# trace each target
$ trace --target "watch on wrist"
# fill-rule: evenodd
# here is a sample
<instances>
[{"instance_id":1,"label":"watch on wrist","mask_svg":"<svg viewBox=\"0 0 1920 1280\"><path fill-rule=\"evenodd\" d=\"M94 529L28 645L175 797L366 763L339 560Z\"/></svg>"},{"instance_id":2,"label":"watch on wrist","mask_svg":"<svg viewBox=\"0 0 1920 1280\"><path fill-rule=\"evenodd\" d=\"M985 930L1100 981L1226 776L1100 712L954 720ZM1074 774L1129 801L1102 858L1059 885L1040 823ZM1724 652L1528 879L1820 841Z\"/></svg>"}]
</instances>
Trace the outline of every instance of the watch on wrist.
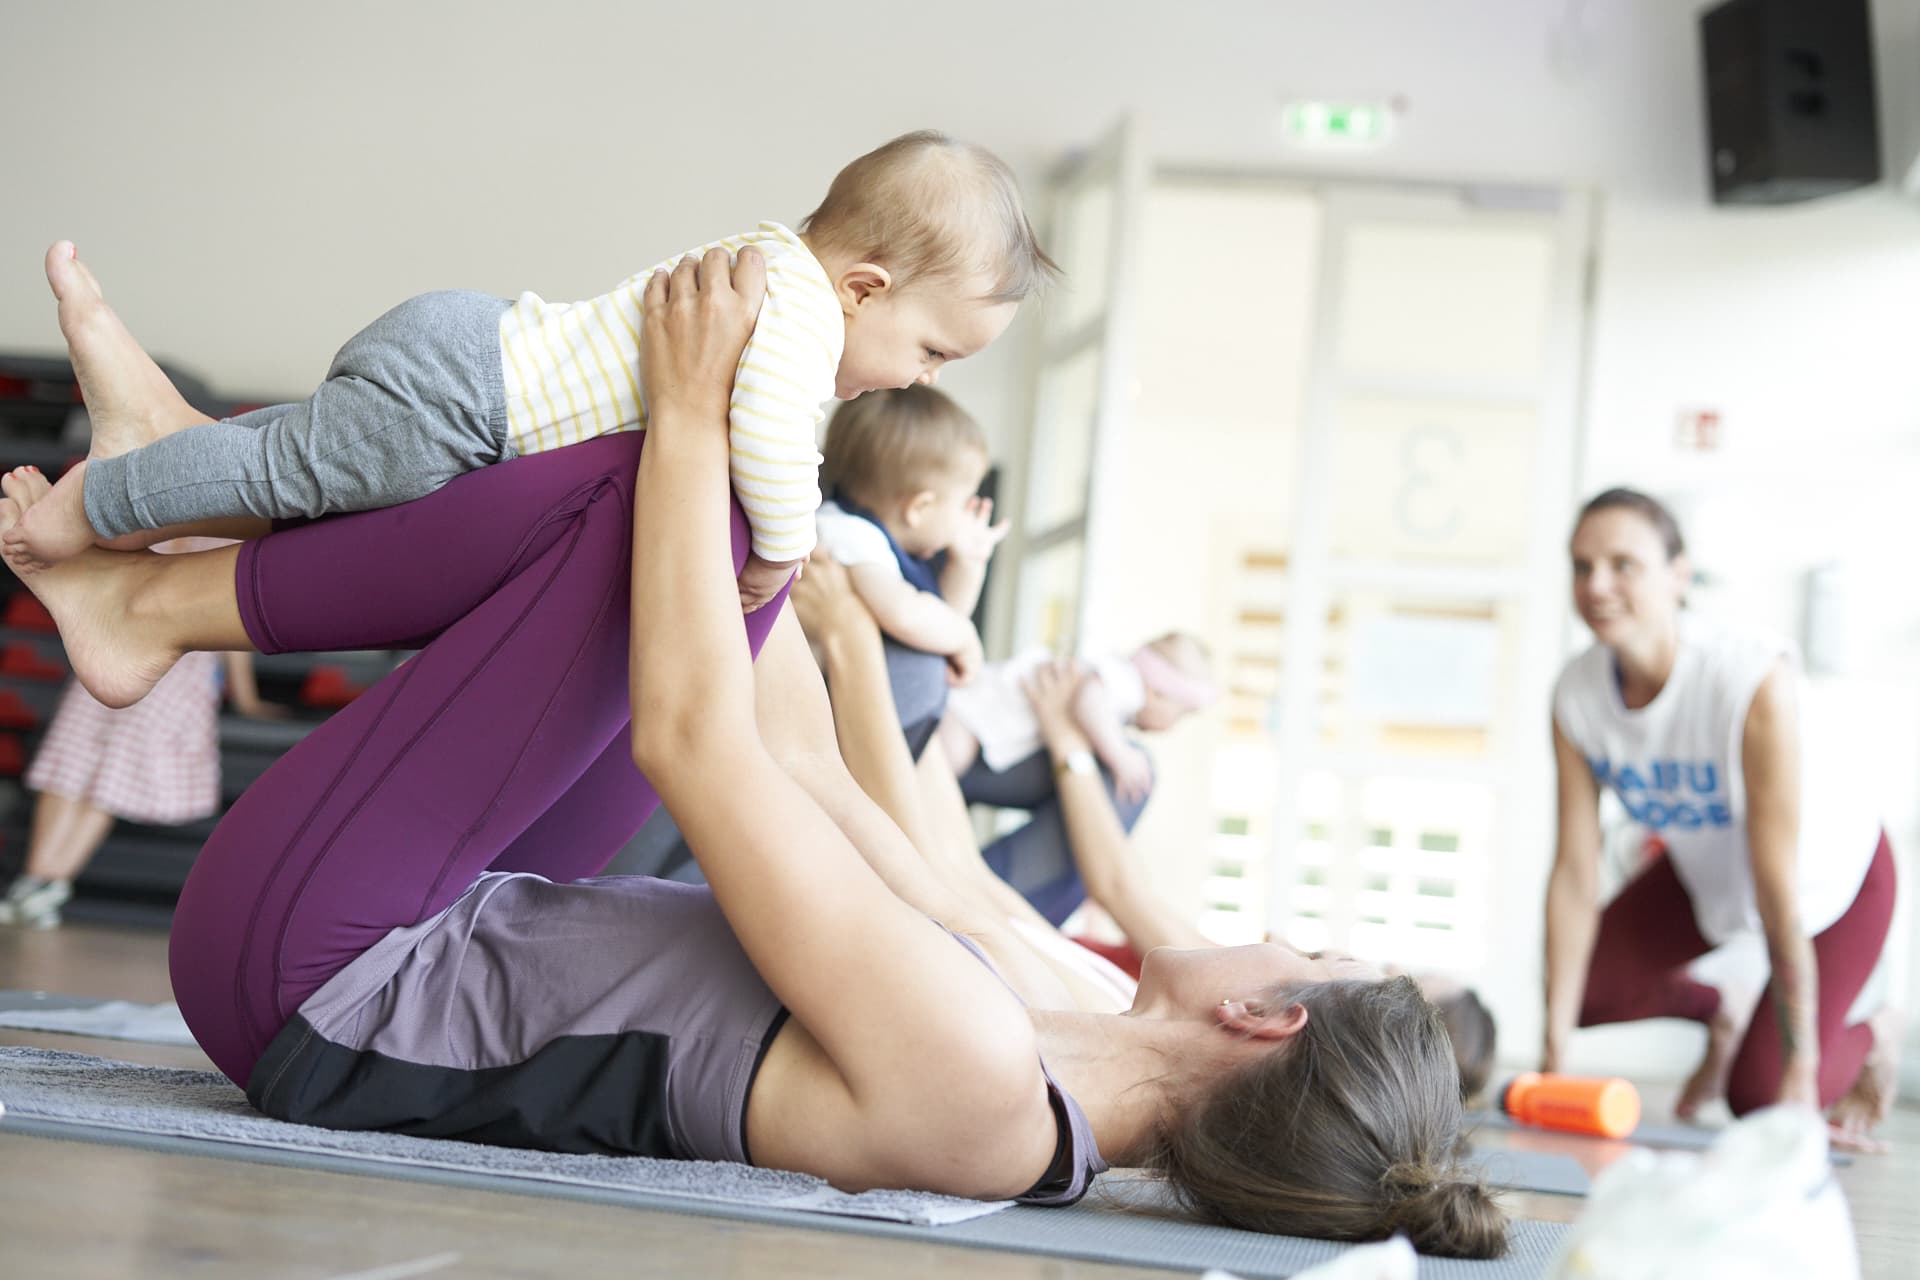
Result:
<instances>
[{"instance_id":1,"label":"watch on wrist","mask_svg":"<svg viewBox=\"0 0 1920 1280\"><path fill-rule=\"evenodd\" d=\"M1094 754L1089 749L1079 748L1066 753L1055 765L1055 777L1062 777L1069 773L1084 775L1094 775L1097 771L1097 765Z\"/></svg>"}]
</instances>

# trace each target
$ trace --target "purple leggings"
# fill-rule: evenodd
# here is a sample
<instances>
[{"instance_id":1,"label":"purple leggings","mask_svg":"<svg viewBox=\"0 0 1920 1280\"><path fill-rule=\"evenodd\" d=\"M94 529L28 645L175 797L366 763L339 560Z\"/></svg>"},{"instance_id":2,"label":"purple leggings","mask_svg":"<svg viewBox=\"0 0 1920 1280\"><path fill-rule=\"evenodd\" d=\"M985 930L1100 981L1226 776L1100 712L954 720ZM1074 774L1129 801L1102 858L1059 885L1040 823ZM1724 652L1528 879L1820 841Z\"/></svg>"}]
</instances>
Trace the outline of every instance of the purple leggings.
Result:
<instances>
[{"instance_id":1,"label":"purple leggings","mask_svg":"<svg viewBox=\"0 0 1920 1280\"><path fill-rule=\"evenodd\" d=\"M439 913L486 871L531 871L560 882L597 874L659 802L630 759L627 678L631 520L641 436L630 432L486 468L406 505L301 524L242 547L235 586L246 631L261 653L421 646L420 652L305 738L240 797L207 841L180 896L169 947L173 991L189 1027L219 1069L242 1085L267 1044L304 1000L387 932ZM784 602L784 594L744 620L746 648L757 654ZM733 506L735 570L748 550L745 520Z\"/></svg>"},{"instance_id":2,"label":"purple leggings","mask_svg":"<svg viewBox=\"0 0 1920 1280\"><path fill-rule=\"evenodd\" d=\"M1690 900L1669 859L1664 856L1642 871L1603 911L1591 961L1580 1022L1581 1027L1664 1016L1707 1022L1720 1008L1720 992L1691 978L1684 966L1711 948L1698 931ZM1879 959L1887 937L1896 895L1895 864L1884 832L1854 902L1841 917L1813 938L1818 982L1819 1091L1822 1108L1830 1106L1851 1087L1873 1045L1873 1031L1866 1023L1847 1025L1846 1016ZM1784 1068L1778 1020L1771 997L1764 994L1730 1068L1727 1097L1736 1116L1775 1102Z\"/></svg>"}]
</instances>

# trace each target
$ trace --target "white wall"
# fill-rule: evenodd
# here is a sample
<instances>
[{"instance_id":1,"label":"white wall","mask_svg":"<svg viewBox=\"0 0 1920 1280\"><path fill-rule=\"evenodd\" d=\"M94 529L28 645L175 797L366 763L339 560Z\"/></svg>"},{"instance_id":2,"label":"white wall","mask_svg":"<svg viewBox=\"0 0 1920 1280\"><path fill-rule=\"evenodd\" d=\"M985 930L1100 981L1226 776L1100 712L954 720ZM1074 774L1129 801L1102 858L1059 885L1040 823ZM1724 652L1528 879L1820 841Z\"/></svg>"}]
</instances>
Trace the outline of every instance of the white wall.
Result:
<instances>
[{"instance_id":1,"label":"white wall","mask_svg":"<svg viewBox=\"0 0 1920 1280\"><path fill-rule=\"evenodd\" d=\"M38 275L38 249L61 235L79 240L139 336L230 390L291 393L316 380L336 345L387 304L425 288L454 287L583 296L666 254L762 218L803 216L841 162L896 132L933 123L995 146L1028 177L1129 109L1139 112L1158 160L1273 168L1300 163L1278 144L1278 103L1299 94L1402 94L1409 108L1390 153L1314 166L1386 175L1654 183L1670 205L1697 204L1700 171L1689 0L1631 0L1621 4L1496 0L1434 5L1425 0L1217 0L1175 7L1158 0L979 0L960 9L908 8L880 0L711 5L554 0L540 6L436 0L291 3L4 0L0 110L10 141L5 200L0 200L0 348L58 349ZM1025 368L1006 342L951 379L997 434L1019 417ZM1883 22L1915 27L1920 0L1878 0Z\"/></svg>"}]
</instances>

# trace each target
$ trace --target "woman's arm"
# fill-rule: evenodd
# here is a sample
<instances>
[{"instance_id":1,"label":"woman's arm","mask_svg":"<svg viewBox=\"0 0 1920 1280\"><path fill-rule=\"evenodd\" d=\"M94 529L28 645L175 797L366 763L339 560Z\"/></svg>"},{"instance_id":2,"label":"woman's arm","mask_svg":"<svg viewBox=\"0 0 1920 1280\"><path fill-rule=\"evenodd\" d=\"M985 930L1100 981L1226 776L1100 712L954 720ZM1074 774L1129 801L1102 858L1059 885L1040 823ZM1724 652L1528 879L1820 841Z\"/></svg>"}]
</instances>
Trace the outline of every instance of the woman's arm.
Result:
<instances>
[{"instance_id":1,"label":"woman's arm","mask_svg":"<svg viewBox=\"0 0 1920 1280\"><path fill-rule=\"evenodd\" d=\"M1110 915L1134 948L1142 954L1160 945L1188 948L1211 946L1210 941L1153 890L1133 858L1128 837L1097 772L1080 773L1064 767L1074 753L1091 750L1091 744L1070 710L1082 679L1070 664L1062 662L1039 667L1028 681L1028 693L1041 728L1044 743L1054 765L1056 784L1072 858L1091 899Z\"/></svg>"},{"instance_id":2,"label":"woman's arm","mask_svg":"<svg viewBox=\"0 0 1920 1280\"><path fill-rule=\"evenodd\" d=\"M1153 781L1151 767L1143 751L1126 737L1125 728L1104 681L1095 676L1082 680L1074 696L1073 713L1076 722L1088 739L1096 756L1112 773L1116 789L1122 800L1131 801L1147 799Z\"/></svg>"},{"instance_id":3,"label":"woman's arm","mask_svg":"<svg viewBox=\"0 0 1920 1280\"><path fill-rule=\"evenodd\" d=\"M1080 680L1073 697L1072 712L1076 723L1088 739L1096 755L1109 766L1133 745L1126 740L1124 726L1103 681L1096 674Z\"/></svg>"},{"instance_id":4,"label":"woman's arm","mask_svg":"<svg viewBox=\"0 0 1920 1280\"><path fill-rule=\"evenodd\" d=\"M850 570L830 561L815 566L794 588L791 599L802 629L816 648L820 666L833 685L829 728L836 732L839 755L855 783L890 818L917 851L928 847L925 817L914 797L913 766L906 752L887 675L881 631Z\"/></svg>"},{"instance_id":5,"label":"woman's arm","mask_svg":"<svg viewBox=\"0 0 1920 1280\"><path fill-rule=\"evenodd\" d=\"M720 620L709 607L720 591L715 574L732 579L729 479L715 459L727 456L727 435L711 428L725 419L732 374L723 361L743 350L764 285L752 287L765 270L758 253L743 255L737 291L718 250L700 265L706 280L685 260L673 274L671 295L661 272L647 286L643 322L642 371L649 403L649 428L638 471L632 557L633 614L629 675L635 760L644 755L663 774L675 773L671 746L695 747L717 731L733 734L752 727L752 680L736 619Z\"/></svg>"},{"instance_id":6,"label":"woman's arm","mask_svg":"<svg viewBox=\"0 0 1920 1280\"><path fill-rule=\"evenodd\" d=\"M1027 1013L989 970L886 888L826 813L772 758L757 728L754 684L733 577L727 456L727 392L757 304L762 267L757 254L743 253L737 290L724 252L648 282L641 357L651 416L637 481L632 584L634 624L630 661L636 762L655 786L697 856L723 914L761 977L823 1049L858 1120L814 1166L852 1182L894 1171L970 1195L1016 1191L1043 1172L1052 1151L1054 1128Z\"/></svg>"},{"instance_id":7,"label":"woman's arm","mask_svg":"<svg viewBox=\"0 0 1920 1280\"><path fill-rule=\"evenodd\" d=\"M836 732L845 767L840 773L854 794L841 794L829 809L852 836L852 821L880 831L874 846L854 836L863 851L884 845L894 871L880 872L906 901L979 945L1002 975L1031 1007L1115 1010L1110 998L1087 987L1078 974L1065 979L1030 940L1007 928L1007 911L989 887L1002 885L981 862L958 788L946 774L957 808L929 795L922 780L934 758L944 767L944 758L938 750L926 751L917 770L906 749L888 679L884 650L876 622L838 565L817 565L794 590L795 610L820 653L833 689L829 733ZM911 834L910 847L896 857L902 831Z\"/></svg>"},{"instance_id":8,"label":"woman's arm","mask_svg":"<svg viewBox=\"0 0 1920 1280\"><path fill-rule=\"evenodd\" d=\"M976 843L966 802L949 762L938 749L925 752L916 770L921 801L934 844L924 852L950 882L965 890L998 925L989 938L975 938L996 957L1018 951L1020 969L1002 968L1031 1007L1119 1013L1132 1003L1133 981L1064 935L987 865Z\"/></svg>"},{"instance_id":9,"label":"woman's arm","mask_svg":"<svg viewBox=\"0 0 1920 1280\"><path fill-rule=\"evenodd\" d=\"M1816 954L1799 917L1797 882L1801 785L1799 735L1791 669L1782 661L1762 683L1746 716L1742 748L1751 867L1771 968L1769 988L1782 1041L1783 1075L1778 1100L1818 1107L1818 982Z\"/></svg>"},{"instance_id":10,"label":"woman's arm","mask_svg":"<svg viewBox=\"0 0 1920 1280\"><path fill-rule=\"evenodd\" d=\"M1598 816L1598 788L1587 761L1556 724L1551 725L1558 780L1558 836L1555 859L1548 883L1545 926L1546 1012L1542 1070L1559 1071L1567 1043L1578 1022L1600 911L1598 880L1601 840Z\"/></svg>"},{"instance_id":11,"label":"woman's arm","mask_svg":"<svg viewBox=\"0 0 1920 1280\"><path fill-rule=\"evenodd\" d=\"M777 764L814 799L898 898L927 916L956 929L965 923L967 910L929 870L901 821L915 822L918 815L872 799L850 771L835 735L841 706L859 702L846 691L830 703L795 612L778 619L755 666L757 712L761 736ZM842 570L835 564L812 565L802 582L795 584L792 600L812 599L818 581ZM837 672L854 671L843 650L856 639L841 632L823 641L829 649L843 652ZM890 779L896 800L911 789L911 762ZM872 633L872 650L880 655L878 631ZM901 739L897 725L888 724L893 740ZM885 772L891 760L867 767ZM883 679L885 658L877 656ZM906 754L902 742L897 752L904 761Z\"/></svg>"}]
</instances>

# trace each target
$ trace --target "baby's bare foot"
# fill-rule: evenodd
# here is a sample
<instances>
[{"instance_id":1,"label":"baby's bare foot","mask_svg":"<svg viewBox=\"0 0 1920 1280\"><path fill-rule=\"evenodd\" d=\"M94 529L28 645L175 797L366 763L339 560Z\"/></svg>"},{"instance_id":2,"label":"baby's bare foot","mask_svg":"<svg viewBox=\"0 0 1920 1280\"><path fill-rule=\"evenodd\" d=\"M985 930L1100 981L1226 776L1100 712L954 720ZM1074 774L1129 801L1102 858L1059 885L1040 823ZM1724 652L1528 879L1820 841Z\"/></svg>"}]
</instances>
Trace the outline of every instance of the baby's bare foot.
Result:
<instances>
[{"instance_id":1,"label":"baby's bare foot","mask_svg":"<svg viewBox=\"0 0 1920 1280\"><path fill-rule=\"evenodd\" d=\"M139 701L178 659L182 651L168 647L152 628L133 624L129 604L151 574L154 555L115 553L89 547L69 560L21 579L54 617L74 673L90 694L109 707L124 707ZM19 469L0 477L0 539L47 497L50 486L37 472Z\"/></svg>"},{"instance_id":2,"label":"baby's bare foot","mask_svg":"<svg viewBox=\"0 0 1920 1280\"><path fill-rule=\"evenodd\" d=\"M91 457L112 457L154 441L167 433L212 420L191 407L137 342L105 300L99 286L70 241L61 241L50 247L45 260L46 275L58 303L59 322L92 424Z\"/></svg>"},{"instance_id":3,"label":"baby's bare foot","mask_svg":"<svg viewBox=\"0 0 1920 1280\"><path fill-rule=\"evenodd\" d=\"M97 535L87 519L84 504L84 476L86 464L83 460L68 470L57 483L31 504L20 503L20 519L0 536L0 557L4 557L10 568L23 577L50 568L94 544ZM23 471L45 483L37 469L26 467ZM6 494L19 500L14 487L5 487Z\"/></svg>"}]
</instances>

